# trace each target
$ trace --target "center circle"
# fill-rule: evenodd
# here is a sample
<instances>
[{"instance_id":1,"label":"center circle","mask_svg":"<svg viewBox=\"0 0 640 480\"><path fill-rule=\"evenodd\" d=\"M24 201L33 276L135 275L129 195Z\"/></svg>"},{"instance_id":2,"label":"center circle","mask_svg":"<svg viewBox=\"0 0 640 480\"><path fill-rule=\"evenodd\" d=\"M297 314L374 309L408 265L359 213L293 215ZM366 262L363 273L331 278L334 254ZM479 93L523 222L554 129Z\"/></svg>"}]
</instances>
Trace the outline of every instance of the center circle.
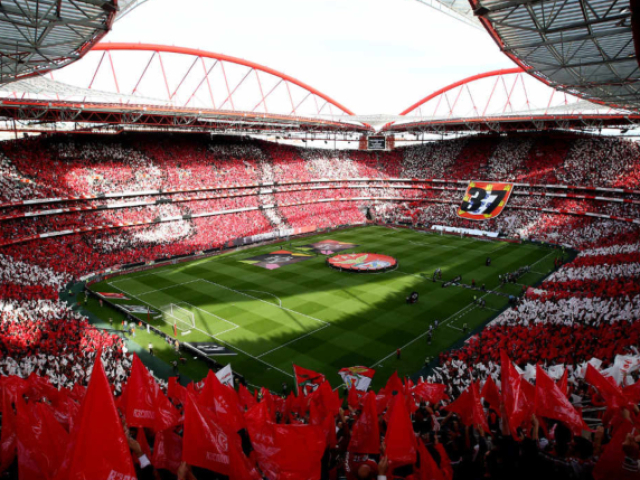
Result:
<instances>
[{"instance_id":1,"label":"center circle","mask_svg":"<svg viewBox=\"0 0 640 480\"><path fill-rule=\"evenodd\" d=\"M327 259L327 263L333 268L343 271L351 271L361 273L371 273L385 271L397 268L397 260L391 256L374 253L348 253L346 254L339 254Z\"/></svg>"}]
</instances>

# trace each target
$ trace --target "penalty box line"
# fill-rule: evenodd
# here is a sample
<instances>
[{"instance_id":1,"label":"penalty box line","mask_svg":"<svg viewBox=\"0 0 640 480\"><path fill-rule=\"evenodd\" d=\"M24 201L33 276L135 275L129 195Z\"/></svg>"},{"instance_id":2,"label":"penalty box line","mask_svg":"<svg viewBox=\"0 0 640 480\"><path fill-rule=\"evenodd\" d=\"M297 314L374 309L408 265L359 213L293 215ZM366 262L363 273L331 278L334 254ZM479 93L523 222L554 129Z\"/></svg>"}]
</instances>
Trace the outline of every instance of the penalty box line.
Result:
<instances>
[{"instance_id":1,"label":"penalty box line","mask_svg":"<svg viewBox=\"0 0 640 480\"><path fill-rule=\"evenodd\" d=\"M217 338L213 335L196 327L195 329L207 336L234 349L247 356L269 367L274 369L287 376L293 378L293 375L255 356L250 354L235 346L221 339ZM113 286L117 289L126 294L151 307L158 308L150 303L145 301L138 297L114 285Z\"/></svg>"},{"instance_id":2,"label":"penalty box line","mask_svg":"<svg viewBox=\"0 0 640 480\"><path fill-rule=\"evenodd\" d=\"M188 302L184 301L181 301L174 304L178 305L183 304L191 307L202 312L222 321L230 325L233 325L233 327L228 329L221 332L216 333L218 336L223 334L234 330L240 328L237 324L215 314L207 311ZM198 327L193 327L196 328Z\"/></svg>"},{"instance_id":3,"label":"penalty box line","mask_svg":"<svg viewBox=\"0 0 640 480\"><path fill-rule=\"evenodd\" d=\"M242 295L269 305L276 308L311 319L320 323L322 323L322 327L318 328L289 341L255 357L244 352L247 355L259 360L263 357L295 342L311 335L330 326L332 324L300 312L283 307L256 297L245 292L236 290L214 282L204 279L197 279L197 280L186 282L157 290L155 291L170 289L188 283L192 283L196 281L202 281L216 286ZM196 327L195 329L213 338L215 338L207 332L202 331ZM236 329L234 328L215 334L220 335L227 332ZM217 316L192 305L195 308L209 314L217 317ZM222 319L227 322L234 325L239 328L235 323ZM234 345L224 342L228 345L232 346ZM153 292L146 292L143 294L151 293ZM270 292L261 292L265 294ZM119 289L115 284L114 287ZM181 302L187 304L189 302ZM276 369L278 367L271 367Z\"/></svg>"}]
</instances>

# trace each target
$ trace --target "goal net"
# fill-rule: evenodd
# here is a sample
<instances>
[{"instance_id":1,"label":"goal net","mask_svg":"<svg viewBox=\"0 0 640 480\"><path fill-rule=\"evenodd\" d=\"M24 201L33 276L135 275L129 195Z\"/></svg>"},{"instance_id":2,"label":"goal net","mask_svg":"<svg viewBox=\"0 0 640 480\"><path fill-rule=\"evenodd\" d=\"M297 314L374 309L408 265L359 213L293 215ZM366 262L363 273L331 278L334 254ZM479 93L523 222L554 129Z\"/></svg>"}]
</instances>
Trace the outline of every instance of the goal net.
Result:
<instances>
[{"instance_id":1,"label":"goal net","mask_svg":"<svg viewBox=\"0 0 640 480\"><path fill-rule=\"evenodd\" d=\"M171 326L176 325L179 330L184 331L195 327L195 318L192 312L175 304L172 303L160 308L163 320Z\"/></svg>"}]
</instances>

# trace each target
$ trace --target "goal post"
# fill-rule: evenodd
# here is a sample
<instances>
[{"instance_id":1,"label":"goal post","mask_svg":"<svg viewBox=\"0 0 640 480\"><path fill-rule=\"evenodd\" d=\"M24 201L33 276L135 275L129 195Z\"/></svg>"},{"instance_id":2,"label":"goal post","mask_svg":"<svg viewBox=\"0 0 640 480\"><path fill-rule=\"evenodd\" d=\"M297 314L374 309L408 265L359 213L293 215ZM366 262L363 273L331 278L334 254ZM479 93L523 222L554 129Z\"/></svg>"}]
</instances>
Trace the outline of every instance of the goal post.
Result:
<instances>
[{"instance_id":1,"label":"goal post","mask_svg":"<svg viewBox=\"0 0 640 480\"><path fill-rule=\"evenodd\" d=\"M176 304L172 303L160 308L164 322L172 326L176 325L179 330L184 331L195 328L195 316L192 312Z\"/></svg>"}]
</instances>

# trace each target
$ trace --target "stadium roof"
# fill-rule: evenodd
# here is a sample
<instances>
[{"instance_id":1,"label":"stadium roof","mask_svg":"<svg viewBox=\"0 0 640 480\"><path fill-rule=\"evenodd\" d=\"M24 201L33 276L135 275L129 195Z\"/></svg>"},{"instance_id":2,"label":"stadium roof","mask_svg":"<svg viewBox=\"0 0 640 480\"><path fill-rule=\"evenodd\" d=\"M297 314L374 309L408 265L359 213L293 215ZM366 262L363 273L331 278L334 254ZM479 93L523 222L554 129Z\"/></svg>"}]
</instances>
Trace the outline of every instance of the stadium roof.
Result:
<instances>
[{"instance_id":1,"label":"stadium roof","mask_svg":"<svg viewBox=\"0 0 640 480\"><path fill-rule=\"evenodd\" d=\"M145 1L143 0L1 0L0 5L0 84L44 73L51 70L65 66L79 59L110 30L114 20L124 15Z\"/></svg>"},{"instance_id":2,"label":"stadium roof","mask_svg":"<svg viewBox=\"0 0 640 480\"><path fill-rule=\"evenodd\" d=\"M416 0L419 2L433 9L471 26L475 28L481 29L482 25L475 15L468 0Z\"/></svg>"},{"instance_id":3,"label":"stadium roof","mask_svg":"<svg viewBox=\"0 0 640 480\"><path fill-rule=\"evenodd\" d=\"M470 0L474 12L504 52L527 72L557 89L593 101L620 108L638 111L640 107L640 74L634 44L629 0L575 0L553 1L527 0Z\"/></svg>"},{"instance_id":4,"label":"stadium roof","mask_svg":"<svg viewBox=\"0 0 640 480\"><path fill-rule=\"evenodd\" d=\"M339 103L305 83L283 73L247 60L197 49L147 44L105 43L95 46L83 61L56 72L54 76L28 78L0 86L0 116L21 122L20 129L33 131L37 128L51 129L53 124L73 123L84 129L92 125L108 125L158 129L163 128L203 131L254 133L282 133L294 131L315 131L353 133L371 131L370 127L353 120L351 111Z\"/></svg>"},{"instance_id":5,"label":"stadium roof","mask_svg":"<svg viewBox=\"0 0 640 480\"><path fill-rule=\"evenodd\" d=\"M346 107L309 85L281 72L247 60L195 49L150 44L100 43L82 61L49 75L26 78L0 86L0 116L8 125L3 130L42 131L92 131L162 129L227 133L262 133L287 135L293 133L360 135L376 131L396 134L456 131L497 131L561 129L593 130L606 127L623 129L640 124L640 114L634 110L597 104L580 97L559 91L529 75L519 67L482 73L466 78L437 90L397 115L356 115Z\"/></svg>"}]
</instances>

